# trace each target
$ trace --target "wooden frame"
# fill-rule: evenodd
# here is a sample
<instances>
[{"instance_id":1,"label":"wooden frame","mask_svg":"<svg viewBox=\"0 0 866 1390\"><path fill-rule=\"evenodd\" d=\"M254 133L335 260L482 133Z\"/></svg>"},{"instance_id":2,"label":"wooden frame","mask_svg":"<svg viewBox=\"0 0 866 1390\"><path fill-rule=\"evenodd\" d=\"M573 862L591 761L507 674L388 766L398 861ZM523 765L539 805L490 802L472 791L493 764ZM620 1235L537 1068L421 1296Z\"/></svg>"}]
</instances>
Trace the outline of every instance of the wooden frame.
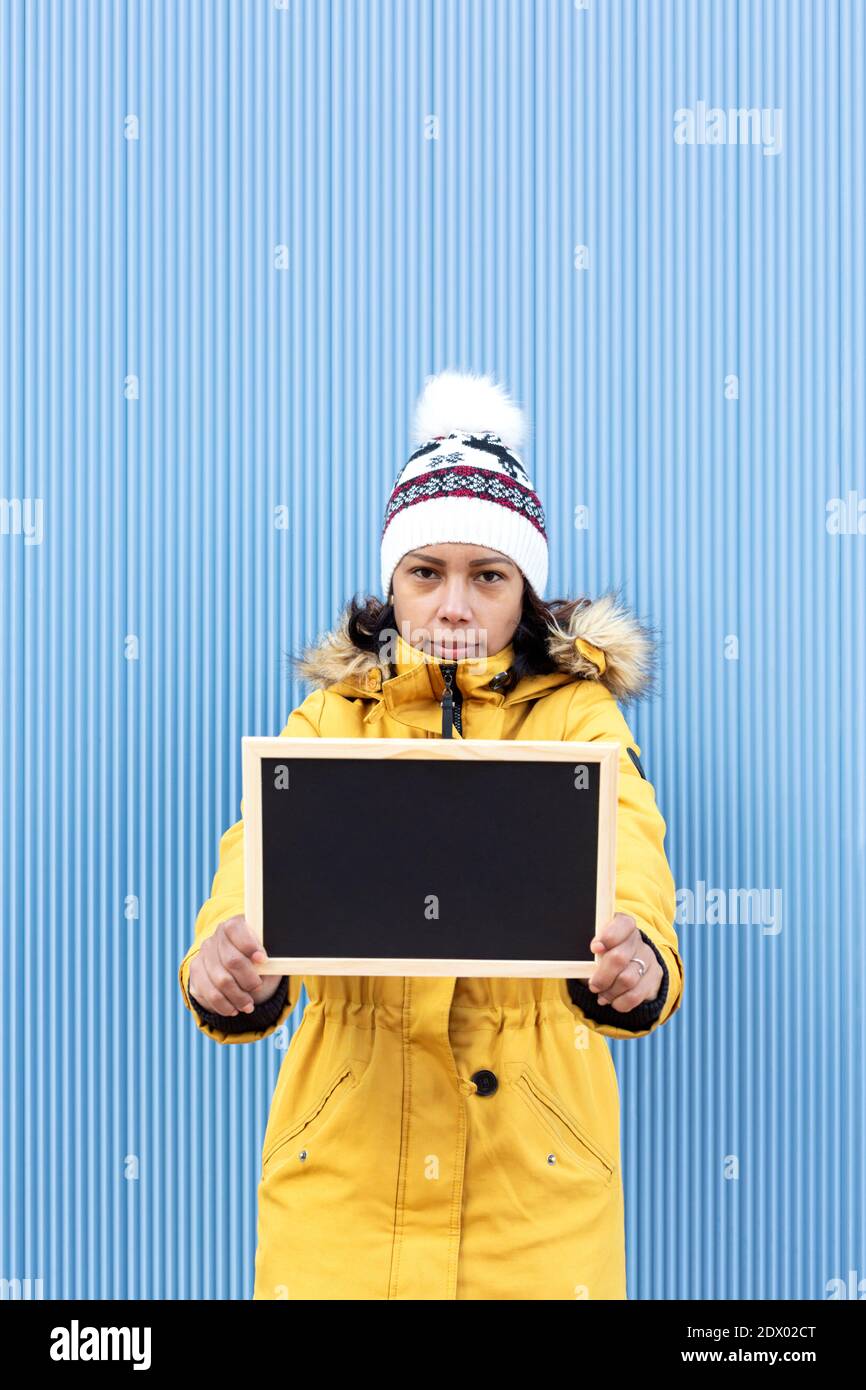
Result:
<instances>
[{"instance_id":1,"label":"wooden frame","mask_svg":"<svg viewBox=\"0 0 866 1390\"><path fill-rule=\"evenodd\" d=\"M613 916L615 893L615 844L620 744L612 742L486 740L474 739L247 737L242 738L244 809L245 915L252 932L263 942L261 761L268 758L338 757L384 759L453 759L552 760L599 764L599 816L595 931L599 931ZM535 978L587 978L595 968L596 960L504 960L332 957L273 957L256 967L263 974L286 974Z\"/></svg>"}]
</instances>

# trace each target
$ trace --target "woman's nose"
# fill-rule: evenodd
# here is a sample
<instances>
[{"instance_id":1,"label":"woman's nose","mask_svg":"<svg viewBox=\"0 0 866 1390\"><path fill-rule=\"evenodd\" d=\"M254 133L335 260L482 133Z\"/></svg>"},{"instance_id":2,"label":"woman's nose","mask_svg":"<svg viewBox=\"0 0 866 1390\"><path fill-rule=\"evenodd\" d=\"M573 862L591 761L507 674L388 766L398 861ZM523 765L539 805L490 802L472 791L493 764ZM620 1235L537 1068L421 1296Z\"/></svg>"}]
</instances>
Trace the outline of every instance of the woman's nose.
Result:
<instances>
[{"instance_id":1,"label":"woman's nose","mask_svg":"<svg viewBox=\"0 0 866 1390\"><path fill-rule=\"evenodd\" d=\"M462 588L454 586L444 595L439 610L439 618L451 622L470 620L472 613L472 609L465 592Z\"/></svg>"}]
</instances>

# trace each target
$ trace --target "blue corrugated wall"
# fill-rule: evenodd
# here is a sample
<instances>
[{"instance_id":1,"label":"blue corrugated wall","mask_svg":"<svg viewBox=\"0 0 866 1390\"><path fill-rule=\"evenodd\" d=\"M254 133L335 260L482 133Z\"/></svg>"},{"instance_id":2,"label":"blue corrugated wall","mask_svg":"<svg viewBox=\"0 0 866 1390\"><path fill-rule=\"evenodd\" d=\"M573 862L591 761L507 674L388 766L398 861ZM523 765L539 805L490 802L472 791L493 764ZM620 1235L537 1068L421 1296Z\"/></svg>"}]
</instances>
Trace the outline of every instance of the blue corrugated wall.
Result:
<instances>
[{"instance_id":1,"label":"blue corrugated wall","mask_svg":"<svg viewBox=\"0 0 866 1390\"><path fill-rule=\"evenodd\" d=\"M2 1276L53 1297L249 1297L260 1142L280 1055L272 1043L222 1049L199 1034L183 1008L175 974L215 867L218 836L239 814L242 734L277 732L306 691L287 677L285 656L332 623L350 592L378 590L378 534L387 491L407 453L410 408L427 372L449 365L494 372L529 410L533 442L525 454L549 516L552 596L614 587L663 634L660 697L630 716L668 826L668 850L681 895L686 1002L667 1028L613 1048L621 1082L631 1298L827 1298L866 1280L864 924L866 891L866 514L866 340L864 150L866 5L826 1L331 0L118 3L0 2L0 909L2 913Z\"/></svg>"}]
</instances>

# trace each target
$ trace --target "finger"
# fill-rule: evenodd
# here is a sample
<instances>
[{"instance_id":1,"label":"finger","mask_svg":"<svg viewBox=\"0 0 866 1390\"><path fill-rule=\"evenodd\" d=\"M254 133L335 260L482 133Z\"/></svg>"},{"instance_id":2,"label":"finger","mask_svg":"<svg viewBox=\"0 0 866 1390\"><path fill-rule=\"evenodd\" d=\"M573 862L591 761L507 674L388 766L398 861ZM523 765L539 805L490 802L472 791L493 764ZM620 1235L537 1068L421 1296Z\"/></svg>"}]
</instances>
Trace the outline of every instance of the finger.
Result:
<instances>
[{"instance_id":1,"label":"finger","mask_svg":"<svg viewBox=\"0 0 866 1390\"><path fill-rule=\"evenodd\" d=\"M627 939L615 945L610 946L598 962L589 982L590 987L595 992L601 994L611 987L618 976L629 964L630 959L636 956L642 959L648 965L645 955L646 949L639 932L635 927Z\"/></svg>"},{"instance_id":2,"label":"finger","mask_svg":"<svg viewBox=\"0 0 866 1390\"><path fill-rule=\"evenodd\" d=\"M613 1008L620 1012L626 1012L638 1006L646 1000L652 1000L656 999L663 980L662 969L654 955L649 968L635 985L620 992L610 1000ZM631 968L637 971L636 965Z\"/></svg>"},{"instance_id":3,"label":"finger","mask_svg":"<svg viewBox=\"0 0 866 1390\"><path fill-rule=\"evenodd\" d=\"M221 939L222 933L218 933L206 940L199 954L205 963L210 984L217 991L239 1012L252 1012L250 1006L255 1007L255 1002L249 990L238 983L222 958L221 947Z\"/></svg>"},{"instance_id":4,"label":"finger","mask_svg":"<svg viewBox=\"0 0 866 1390\"><path fill-rule=\"evenodd\" d=\"M258 990L263 982L263 978L256 966L242 950L237 947L227 933L223 933L217 943L217 948L221 965L226 969L238 987L252 995L253 991Z\"/></svg>"},{"instance_id":5,"label":"finger","mask_svg":"<svg viewBox=\"0 0 866 1390\"><path fill-rule=\"evenodd\" d=\"M208 972L202 948L190 971L190 991L199 1002L208 1010L226 1016L236 1016L239 1011L234 1005L213 983Z\"/></svg>"},{"instance_id":6,"label":"finger","mask_svg":"<svg viewBox=\"0 0 866 1390\"><path fill-rule=\"evenodd\" d=\"M600 949L605 953L613 947L623 943L636 929L636 923L633 917L623 913L618 913L606 923L601 932L596 935L589 944L592 950Z\"/></svg>"},{"instance_id":7,"label":"finger","mask_svg":"<svg viewBox=\"0 0 866 1390\"><path fill-rule=\"evenodd\" d=\"M648 988L644 979L638 987L626 991L611 1002L611 1006L618 1012L626 1013L637 1007L649 997Z\"/></svg>"},{"instance_id":8,"label":"finger","mask_svg":"<svg viewBox=\"0 0 866 1390\"><path fill-rule=\"evenodd\" d=\"M223 922L224 933L232 941L233 945L247 957L254 960L268 960L267 955L262 946L261 942L252 930L243 915L238 915Z\"/></svg>"},{"instance_id":9,"label":"finger","mask_svg":"<svg viewBox=\"0 0 866 1390\"><path fill-rule=\"evenodd\" d=\"M649 961L638 950L632 954L637 957L646 968L642 971L632 958L623 967L612 983L604 988L598 995L599 1003L612 1002L627 993L632 994L636 992L640 997L637 1002L649 996L653 986L659 984L661 978L659 969L659 980L655 981L655 975L652 969L654 963L658 969L658 964L656 960Z\"/></svg>"}]
</instances>

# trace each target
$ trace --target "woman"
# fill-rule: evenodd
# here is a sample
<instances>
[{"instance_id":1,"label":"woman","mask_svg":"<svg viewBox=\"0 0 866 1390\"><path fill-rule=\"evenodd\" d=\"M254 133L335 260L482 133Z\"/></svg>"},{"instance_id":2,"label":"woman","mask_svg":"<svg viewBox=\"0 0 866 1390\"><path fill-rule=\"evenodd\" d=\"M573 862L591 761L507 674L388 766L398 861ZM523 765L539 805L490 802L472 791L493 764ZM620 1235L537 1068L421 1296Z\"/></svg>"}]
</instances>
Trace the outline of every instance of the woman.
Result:
<instances>
[{"instance_id":1,"label":"woman","mask_svg":"<svg viewBox=\"0 0 866 1390\"><path fill-rule=\"evenodd\" d=\"M448 371L429 379L416 406L413 431L417 448L398 477L387 507L381 545L382 591L388 601L350 602L339 625L298 661L313 690L288 719L283 736L611 740L620 742L615 915L591 945L597 960L591 980L358 977L305 977L309 1003L281 1066L263 1144L254 1297L260 1299L623 1299L626 1294L618 1084L606 1037L644 1037L669 1019L681 1002L684 974L674 927L675 888L663 845L666 828L619 705L649 690L654 649L646 629L613 598L544 604L548 549L542 507L517 453L526 433L523 414L492 380ZM255 966L265 957L244 921L242 818L222 836L218 869L178 975L184 1000L201 1030L220 1043L249 1042L272 1034L299 999L302 978L261 976ZM334 847L335 871L387 899L388 835L384 826L381 863L353 863L350 845ZM532 873L532 833L527 817L527 863L501 865L502 873ZM470 825L460 836L471 871ZM526 815L527 808L502 807L502 814Z\"/></svg>"}]
</instances>

